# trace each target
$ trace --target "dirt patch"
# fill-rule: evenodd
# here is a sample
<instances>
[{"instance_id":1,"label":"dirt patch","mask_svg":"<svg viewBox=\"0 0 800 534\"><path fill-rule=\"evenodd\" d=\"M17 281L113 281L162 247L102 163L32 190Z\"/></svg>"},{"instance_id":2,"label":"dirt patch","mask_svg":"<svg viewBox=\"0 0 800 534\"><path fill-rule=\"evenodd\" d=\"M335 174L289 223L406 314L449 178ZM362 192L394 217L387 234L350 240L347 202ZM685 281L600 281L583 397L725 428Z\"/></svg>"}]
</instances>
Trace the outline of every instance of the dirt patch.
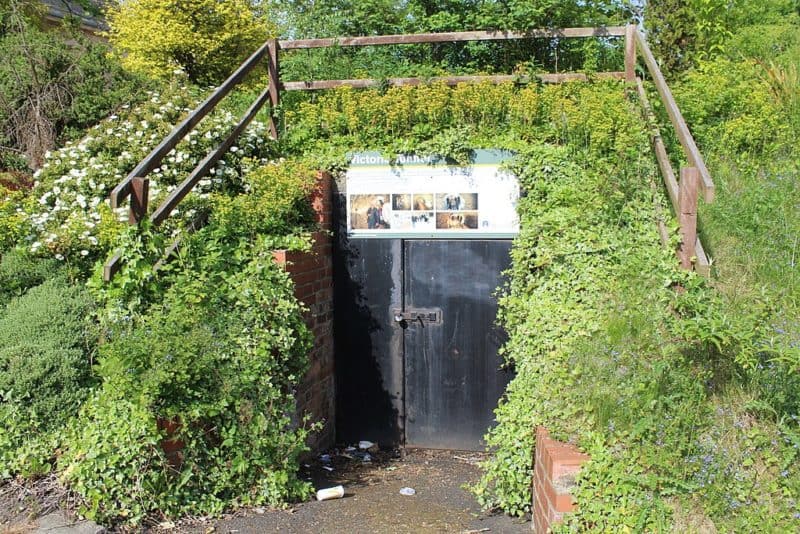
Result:
<instances>
[{"instance_id":1,"label":"dirt patch","mask_svg":"<svg viewBox=\"0 0 800 534\"><path fill-rule=\"evenodd\" d=\"M16 533L27 532L35 528L35 519L59 509L65 504L67 493L53 474L33 481L11 480L0 485L0 532L9 533Z\"/></svg>"},{"instance_id":2,"label":"dirt patch","mask_svg":"<svg viewBox=\"0 0 800 534\"><path fill-rule=\"evenodd\" d=\"M294 533L338 533L343 532L385 534L432 532L462 532L521 533L530 531L529 520L484 513L463 485L477 481L480 474L477 464L485 457L479 454L428 450L374 451L365 459L363 451L338 449L305 465L305 475L318 489L341 485L346 489L344 498L328 501L303 503L286 510L248 509L216 521L184 523L175 526L176 531L198 533L254 533L271 532ZM415 489L414 496L401 495L400 490L407 487Z\"/></svg>"}]
</instances>

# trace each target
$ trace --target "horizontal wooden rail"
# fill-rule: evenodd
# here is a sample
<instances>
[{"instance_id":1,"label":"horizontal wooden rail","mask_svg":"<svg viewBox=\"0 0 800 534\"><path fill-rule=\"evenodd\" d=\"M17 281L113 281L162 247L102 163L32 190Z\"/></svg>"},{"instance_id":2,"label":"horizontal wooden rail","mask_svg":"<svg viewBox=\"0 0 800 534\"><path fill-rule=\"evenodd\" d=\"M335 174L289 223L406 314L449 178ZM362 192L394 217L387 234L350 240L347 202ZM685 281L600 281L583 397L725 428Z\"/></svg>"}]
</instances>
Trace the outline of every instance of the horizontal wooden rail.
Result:
<instances>
[{"instance_id":1,"label":"horizontal wooden rail","mask_svg":"<svg viewBox=\"0 0 800 534\"><path fill-rule=\"evenodd\" d=\"M547 29L534 29L524 32L505 31L501 30L489 31L447 32L374 36L285 40L278 41L281 50L323 48L339 46L344 47L387 45L456 42L510 40L542 38L620 37L625 35L625 26L611 26L609 27L579 28Z\"/></svg>"},{"instance_id":2,"label":"horizontal wooden rail","mask_svg":"<svg viewBox=\"0 0 800 534\"><path fill-rule=\"evenodd\" d=\"M640 101L644 111L645 117L649 124L651 131L651 141L661 173L664 179L666 189L672 205L676 213L679 209L678 198L679 187L673 167L667 153L666 148L660 133L653 110L645 89L641 80L637 78L636 83Z\"/></svg>"},{"instance_id":3,"label":"horizontal wooden rail","mask_svg":"<svg viewBox=\"0 0 800 534\"><path fill-rule=\"evenodd\" d=\"M636 42L662 101L686 155L690 165L697 168L701 178L700 183L705 201L709 203L713 202L715 194L715 187L702 156L678 107L654 56L641 32L637 29L635 33Z\"/></svg>"},{"instance_id":4,"label":"horizontal wooden rail","mask_svg":"<svg viewBox=\"0 0 800 534\"><path fill-rule=\"evenodd\" d=\"M180 123L176 126L168 136L141 161L110 193L110 200L112 208L117 208L131 192L131 181L137 177L145 177L156 168L160 166L162 160L217 104L221 100L248 74L257 66L269 49L271 42L267 42L247 59L234 73Z\"/></svg>"},{"instance_id":5,"label":"horizontal wooden rail","mask_svg":"<svg viewBox=\"0 0 800 534\"><path fill-rule=\"evenodd\" d=\"M591 77L581 73L562 73L560 74L540 74L520 76L516 75L493 75L447 76L423 78L423 77L376 79L322 80L314 81L300 81L284 82L280 85L282 90L291 91L304 91L332 89L345 86L356 88L367 88L385 85L394 86L417 86L438 83L443 83L450 86L466 83L477 83L486 82L497 84L514 82L519 83L529 83L535 79L544 83L559 83L571 81L588 81ZM602 78L624 79L625 72L604 72L595 74L595 78Z\"/></svg>"}]
</instances>

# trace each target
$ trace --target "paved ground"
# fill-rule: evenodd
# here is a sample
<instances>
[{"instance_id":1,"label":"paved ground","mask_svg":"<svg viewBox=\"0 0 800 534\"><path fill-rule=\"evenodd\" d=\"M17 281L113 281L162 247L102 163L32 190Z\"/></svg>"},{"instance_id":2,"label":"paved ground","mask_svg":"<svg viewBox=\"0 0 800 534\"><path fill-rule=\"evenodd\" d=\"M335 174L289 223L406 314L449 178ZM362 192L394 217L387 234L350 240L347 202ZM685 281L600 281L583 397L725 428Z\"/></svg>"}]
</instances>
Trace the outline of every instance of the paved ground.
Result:
<instances>
[{"instance_id":1,"label":"paved ground","mask_svg":"<svg viewBox=\"0 0 800 534\"><path fill-rule=\"evenodd\" d=\"M236 533L249 534L273 532L307 534L346 533L350 534L457 533L530 533L530 521L482 513L476 502L463 486L479 478L477 462L483 458L480 454L448 451L409 450L402 459L399 451L369 452L370 461L365 461L365 451L351 450L331 450L329 456L311 462L304 467L304 474L317 489L343 485L345 489L345 498L320 502L316 501L299 504L287 510L248 509L218 520L208 521L186 521L176 524L164 523L150 530L154 532L210 534ZM0 490L0 533L81 534L95 534L103 529L87 522L75 523L58 510L58 503L63 501L64 495L52 477L25 488L6 486ZM398 492L405 487L414 488L415 496L405 496Z\"/></svg>"},{"instance_id":2,"label":"paved ground","mask_svg":"<svg viewBox=\"0 0 800 534\"><path fill-rule=\"evenodd\" d=\"M332 450L330 463L316 463L309 466L308 473L317 488L344 485L346 495L342 499L304 503L286 511L252 510L215 522L178 525L175 530L196 533L216 532L249 534L270 532L293 533L333 533L374 534L487 532L492 533L530 533L530 522L505 516L484 514L472 497L462 486L477 480L479 473L476 463L481 457L473 453L416 450L408 452L402 460L397 453L373 454L373 462L365 463L358 457L349 459ZM415 488L415 496L403 496L398 492L405 487ZM330 467L333 471L324 470L323 465ZM352 456L353 452L339 451Z\"/></svg>"}]
</instances>

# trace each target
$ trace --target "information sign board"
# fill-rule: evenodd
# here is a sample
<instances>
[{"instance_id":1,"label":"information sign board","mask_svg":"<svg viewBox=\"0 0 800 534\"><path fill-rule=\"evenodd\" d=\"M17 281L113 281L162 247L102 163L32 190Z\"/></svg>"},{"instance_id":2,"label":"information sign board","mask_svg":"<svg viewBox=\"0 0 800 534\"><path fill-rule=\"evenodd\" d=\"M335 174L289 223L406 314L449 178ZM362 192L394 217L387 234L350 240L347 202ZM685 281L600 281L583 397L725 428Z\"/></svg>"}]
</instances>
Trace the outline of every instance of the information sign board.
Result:
<instances>
[{"instance_id":1,"label":"information sign board","mask_svg":"<svg viewBox=\"0 0 800 534\"><path fill-rule=\"evenodd\" d=\"M436 157L409 155L401 155L392 163L375 151L351 154L346 179L347 222L348 234L354 237L388 238L407 237L450 238L455 237L508 238L518 234L519 224L516 208L519 197L519 186L516 177L502 167L503 162L513 156L511 152L495 150L476 150L471 164L463 166L451 165Z\"/></svg>"}]
</instances>

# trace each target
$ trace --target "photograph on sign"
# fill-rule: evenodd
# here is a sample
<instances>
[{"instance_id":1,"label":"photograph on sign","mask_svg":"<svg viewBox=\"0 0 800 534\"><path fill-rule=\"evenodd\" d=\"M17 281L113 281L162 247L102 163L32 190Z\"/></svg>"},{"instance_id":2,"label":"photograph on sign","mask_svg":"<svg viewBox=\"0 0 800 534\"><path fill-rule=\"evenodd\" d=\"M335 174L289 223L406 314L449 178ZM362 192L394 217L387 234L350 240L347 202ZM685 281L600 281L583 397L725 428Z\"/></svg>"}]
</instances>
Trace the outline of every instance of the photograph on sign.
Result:
<instances>
[{"instance_id":1,"label":"photograph on sign","mask_svg":"<svg viewBox=\"0 0 800 534\"><path fill-rule=\"evenodd\" d=\"M434 195L431 193L424 193L422 194L413 194L413 207L414 211L431 211L433 208L433 199Z\"/></svg>"},{"instance_id":2,"label":"photograph on sign","mask_svg":"<svg viewBox=\"0 0 800 534\"><path fill-rule=\"evenodd\" d=\"M436 209L440 211L478 210L478 193L438 193L436 196Z\"/></svg>"},{"instance_id":3,"label":"photograph on sign","mask_svg":"<svg viewBox=\"0 0 800 534\"><path fill-rule=\"evenodd\" d=\"M438 212L436 218L436 228L440 230L473 230L478 228L478 212L474 211L462 211L460 212Z\"/></svg>"},{"instance_id":4,"label":"photograph on sign","mask_svg":"<svg viewBox=\"0 0 800 534\"><path fill-rule=\"evenodd\" d=\"M350 196L350 230L384 230L392 228L389 222L391 209L390 208L389 199L390 195L386 194L360 194Z\"/></svg>"},{"instance_id":5,"label":"photograph on sign","mask_svg":"<svg viewBox=\"0 0 800 534\"><path fill-rule=\"evenodd\" d=\"M410 194L393 194L392 197L392 206L393 210L403 211L404 210L411 210L412 206Z\"/></svg>"},{"instance_id":6,"label":"photograph on sign","mask_svg":"<svg viewBox=\"0 0 800 534\"><path fill-rule=\"evenodd\" d=\"M428 212L398 211L392 213L392 218L391 225L394 230L414 230L418 231L423 230L430 231L436 229L435 222L435 216L433 212Z\"/></svg>"}]
</instances>

